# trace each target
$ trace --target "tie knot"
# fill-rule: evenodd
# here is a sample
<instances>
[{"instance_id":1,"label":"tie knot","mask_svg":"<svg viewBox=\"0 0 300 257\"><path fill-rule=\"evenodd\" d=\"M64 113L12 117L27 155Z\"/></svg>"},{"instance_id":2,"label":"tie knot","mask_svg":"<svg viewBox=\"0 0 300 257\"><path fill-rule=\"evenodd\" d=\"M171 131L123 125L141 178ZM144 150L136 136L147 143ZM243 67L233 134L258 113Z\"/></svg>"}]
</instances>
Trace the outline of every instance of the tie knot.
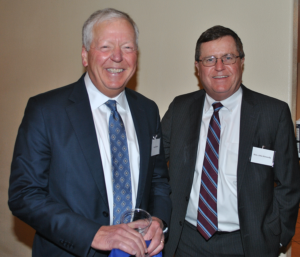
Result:
<instances>
[{"instance_id":1,"label":"tie knot","mask_svg":"<svg viewBox=\"0 0 300 257\"><path fill-rule=\"evenodd\" d=\"M106 102L105 103L110 109L110 110L114 112L117 111L116 105L116 101L114 100L109 100Z\"/></svg>"},{"instance_id":2,"label":"tie knot","mask_svg":"<svg viewBox=\"0 0 300 257\"><path fill-rule=\"evenodd\" d=\"M223 106L220 102L216 102L212 104L213 108L214 108L214 112L218 112Z\"/></svg>"}]
</instances>

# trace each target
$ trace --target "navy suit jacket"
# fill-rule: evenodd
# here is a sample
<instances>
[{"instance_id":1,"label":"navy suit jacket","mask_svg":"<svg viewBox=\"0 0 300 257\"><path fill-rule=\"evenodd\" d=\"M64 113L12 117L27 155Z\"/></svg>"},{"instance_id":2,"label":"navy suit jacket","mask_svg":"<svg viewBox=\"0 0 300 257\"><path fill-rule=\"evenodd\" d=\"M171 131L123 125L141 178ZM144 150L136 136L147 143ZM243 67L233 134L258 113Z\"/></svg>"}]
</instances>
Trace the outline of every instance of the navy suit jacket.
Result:
<instances>
[{"instance_id":1,"label":"navy suit jacket","mask_svg":"<svg viewBox=\"0 0 300 257\"><path fill-rule=\"evenodd\" d=\"M299 205L300 193L300 177L294 130L288 105L281 101L250 90L242 85L243 92L241 109L239 147L237 174L237 196L238 212L243 248L246 257L271 257L278 256L278 251L280 244L286 246L294 235ZM193 182L202 117L203 107L206 93L204 89L195 92L176 97L170 106L162 121L163 136L166 156L170 163L169 170L172 192L171 197L173 208L170 225L170 236L165 248L165 257L172 257L176 251L180 239ZM253 147L263 148L275 151L274 167L254 163L250 162ZM278 184L275 188L274 183Z\"/></svg>"},{"instance_id":2,"label":"navy suit jacket","mask_svg":"<svg viewBox=\"0 0 300 257\"><path fill-rule=\"evenodd\" d=\"M9 193L9 206L13 214L34 228L36 232L33 247L33 256L107 256L107 252L96 251L90 248L91 243L98 229L103 225L109 225L109 211L107 195L99 147L88 96L82 75L78 81L70 85L33 97L29 101L17 136L11 169ZM125 89L127 99L131 112L138 140L140 153L140 172L136 206L149 211L151 215L155 216L169 223L171 208L171 202L169 198L170 188L168 182L168 174L162 144L159 155L151 156L151 145L153 136L161 137L161 129L158 108L154 102L134 91Z\"/></svg>"}]
</instances>

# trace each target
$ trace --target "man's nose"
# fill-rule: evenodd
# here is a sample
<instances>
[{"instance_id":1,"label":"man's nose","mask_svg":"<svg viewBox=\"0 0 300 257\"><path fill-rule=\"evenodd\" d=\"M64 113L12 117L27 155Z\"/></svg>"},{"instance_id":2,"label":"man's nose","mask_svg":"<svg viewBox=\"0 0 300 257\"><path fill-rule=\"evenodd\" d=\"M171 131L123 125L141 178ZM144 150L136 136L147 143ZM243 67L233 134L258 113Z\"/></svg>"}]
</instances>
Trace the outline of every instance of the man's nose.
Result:
<instances>
[{"instance_id":1,"label":"man's nose","mask_svg":"<svg viewBox=\"0 0 300 257\"><path fill-rule=\"evenodd\" d=\"M115 62L121 62L123 58L123 54L120 48L121 47L115 47L112 51L111 58L110 56L111 60L113 60Z\"/></svg>"},{"instance_id":2,"label":"man's nose","mask_svg":"<svg viewBox=\"0 0 300 257\"><path fill-rule=\"evenodd\" d=\"M219 70L223 70L225 65L223 63L221 58L218 58L216 64L215 65L215 69L219 71Z\"/></svg>"}]
</instances>

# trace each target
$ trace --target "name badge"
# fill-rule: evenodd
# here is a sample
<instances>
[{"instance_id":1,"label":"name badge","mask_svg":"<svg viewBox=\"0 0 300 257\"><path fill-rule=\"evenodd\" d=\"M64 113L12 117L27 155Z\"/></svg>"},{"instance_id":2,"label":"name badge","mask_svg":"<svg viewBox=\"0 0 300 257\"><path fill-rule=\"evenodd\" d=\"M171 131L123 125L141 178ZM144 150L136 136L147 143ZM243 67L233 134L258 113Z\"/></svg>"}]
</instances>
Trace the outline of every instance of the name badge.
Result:
<instances>
[{"instance_id":1,"label":"name badge","mask_svg":"<svg viewBox=\"0 0 300 257\"><path fill-rule=\"evenodd\" d=\"M160 140L162 139L158 138L157 139L157 135L153 137L152 142L151 152L151 156L158 155L160 152Z\"/></svg>"},{"instance_id":2,"label":"name badge","mask_svg":"<svg viewBox=\"0 0 300 257\"><path fill-rule=\"evenodd\" d=\"M252 154L250 160L252 163L256 163L273 167L274 165L274 159L275 151L265 149L261 148L253 147Z\"/></svg>"}]
</instances>

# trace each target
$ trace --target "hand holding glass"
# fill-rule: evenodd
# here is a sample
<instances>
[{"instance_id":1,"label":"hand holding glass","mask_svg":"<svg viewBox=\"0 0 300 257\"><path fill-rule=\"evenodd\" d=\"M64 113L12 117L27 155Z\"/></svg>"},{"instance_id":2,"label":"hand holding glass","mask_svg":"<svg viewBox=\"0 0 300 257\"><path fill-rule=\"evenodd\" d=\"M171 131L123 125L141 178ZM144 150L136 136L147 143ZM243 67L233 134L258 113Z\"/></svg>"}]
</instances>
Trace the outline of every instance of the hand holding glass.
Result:
<instances>
[{"instance_id":1,"label":"hand holding glass","mask_svg":"<svg viewBox=\"0 0 300 257\"><path fill-rule=\"evenodd\" d=\"M143 236L146 234L152 222L152 220L151 215L147 212L141 209L131 209L133 210L128 210L123 213L121 217L121 223L125 224L129 224L127 225L132 228L138 232Z\"/></svg>"}]
</instances>

